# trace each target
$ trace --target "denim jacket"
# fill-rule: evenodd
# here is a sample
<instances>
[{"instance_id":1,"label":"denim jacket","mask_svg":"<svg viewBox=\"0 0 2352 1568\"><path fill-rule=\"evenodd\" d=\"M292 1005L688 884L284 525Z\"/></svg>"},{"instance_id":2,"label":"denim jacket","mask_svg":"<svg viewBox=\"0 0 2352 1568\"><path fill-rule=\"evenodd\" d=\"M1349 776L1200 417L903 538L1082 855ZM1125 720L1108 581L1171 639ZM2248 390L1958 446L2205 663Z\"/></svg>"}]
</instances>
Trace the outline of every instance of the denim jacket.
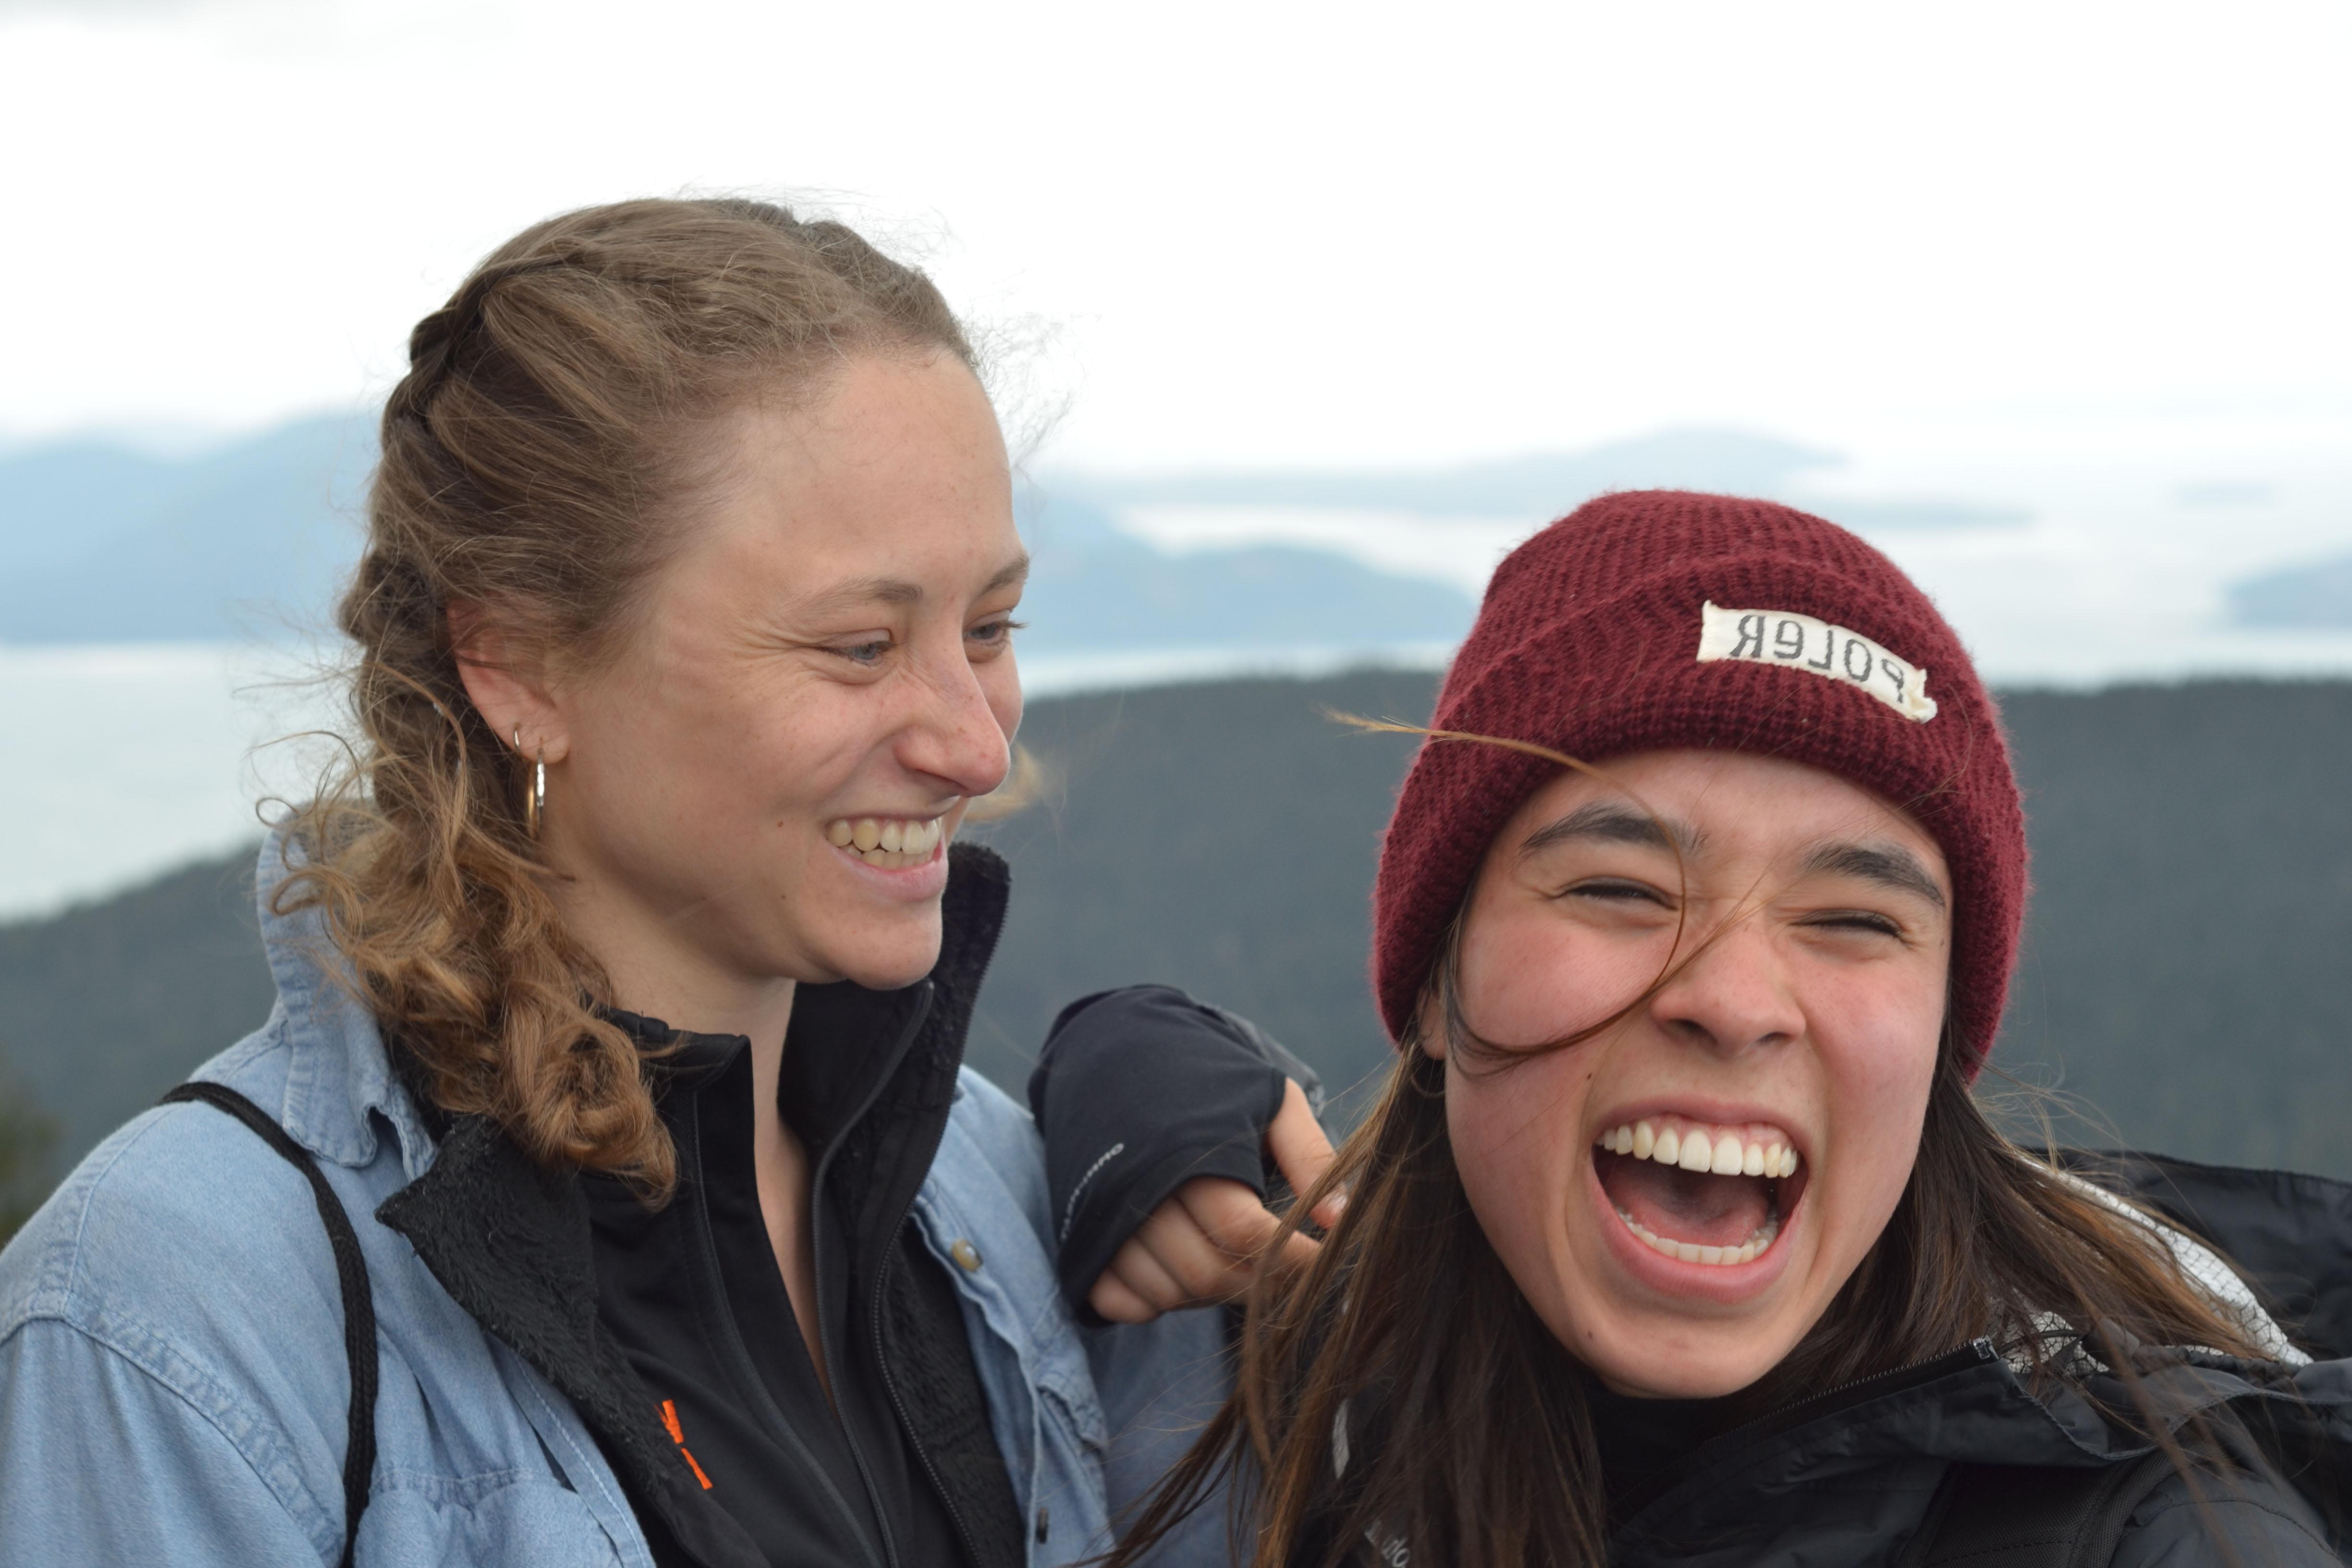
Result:
<instances>
[{"instance_id":1,"label":"denim jacket","mask_svg":"<svg viewBox=\"0 0 2352 1568\"><path fill-rule=\"evenodd\" d=\"M141 1114L86 1158L0 1257L0 1561L64 1564L334 1563L343 1547L341 1470L350 1393L336 1268L303 1177L229 1115L184 1102ZM264 1026L198 1070L255 1100L315 1156L358 1229L377 1312L377 1456L356 1554L361 1564L623 1564L652 1568L648 1546L614 1472L572 1401L437 1283L407 1238L373 1218L382 1205L432 1168L438 1151L366 1010L335 980L332 953L314 916L270 909L281 853L276 839L262 850L260 922L278 999ZM1107 1545L1110 1515L1157 1476L1165 1432L1117 1433L1097 1394L1097 1368L1124 1407L1139 1411L1214 1360L1214 1312L1182 1314L1157 1331L1083 1342L1057 1287L1042 1147L1028 1113L968 1068L961 1074L946 1134L913 1210L923 1238L956 1285L992 1427L1024 1519L1041 1521L1027 1551L1032 1568L1076 1563Z\"/></svg>"}]
</instances>

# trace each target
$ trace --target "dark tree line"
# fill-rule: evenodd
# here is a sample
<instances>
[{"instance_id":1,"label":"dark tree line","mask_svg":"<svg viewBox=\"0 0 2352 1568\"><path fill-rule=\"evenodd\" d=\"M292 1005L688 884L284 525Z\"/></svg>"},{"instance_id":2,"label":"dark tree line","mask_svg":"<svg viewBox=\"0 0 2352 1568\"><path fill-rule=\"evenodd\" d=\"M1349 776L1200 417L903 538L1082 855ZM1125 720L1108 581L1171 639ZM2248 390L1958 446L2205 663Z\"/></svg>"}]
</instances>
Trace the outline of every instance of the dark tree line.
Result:
<instances>
[{"instance_id":1,"label":"dark tree line","mask_svg":"<svg viewBox=\"0 0 2352 1568\"><path fill-rule=\"evenodd\" d=\"M42 1110L13 1075L0 1067L0 1246L5 1245L42 1200L51 1183L51 1157L59 1134L56 1119Z\"/></svg>"},{"instance_id":2,"label":"dark tree line","mask_svg":"<svg viewBox=\"0 0 2352 1568\"><path fill-rule=\"evenodd\" d=\"M2190 1157L2352 1174L2352 683L2214 682L2079 694L2014 693L2004 700L2024 783L2036 860L2027 944L1997 1063L2018 1079L2063 1089L2095 1116L2065 1131L2082 1142L2124 1141ZM1430 711L1433 677L1369 672L1318 681L1239 681L1036 702L1024 736L1059 775L1049 799L986 832L1014 865L1013 910L974 1026L971 1061L1017 1094L1053 1013L1078 994L1110 984L1164 980L1252 1015L1342 1088L1381 1070L1388 1053L1366 989L1367 917L1374 850L1411 743L1342 731L1326 710L1421 719ZM0 1014L20 1080L60 1123L57 1157L69 1160L267 1016L273 989L257 955L249 855L191 868L110 901L0 931ZM26 1116L22 1094L0 1098L0 1116Z\"/></svg>"}]
</instances>

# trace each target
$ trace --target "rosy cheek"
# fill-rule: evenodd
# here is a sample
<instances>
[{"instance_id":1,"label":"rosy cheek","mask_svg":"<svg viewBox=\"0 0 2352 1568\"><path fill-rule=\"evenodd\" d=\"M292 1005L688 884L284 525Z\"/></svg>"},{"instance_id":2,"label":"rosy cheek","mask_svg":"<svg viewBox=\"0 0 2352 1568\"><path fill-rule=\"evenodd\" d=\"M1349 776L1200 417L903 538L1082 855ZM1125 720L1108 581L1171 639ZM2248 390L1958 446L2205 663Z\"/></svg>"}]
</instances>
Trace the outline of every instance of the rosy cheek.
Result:
<instances>
[{"instance_id":1,"label":"rosy cheek","mask_svg":"<svg viewBox=\"0 0 2352 1568\"><path fill-rule=\"evenodd\" d=\"M1548 1218L1575 1188L1571 1179L1583 1145L1575 1131L1580 1124L1585 1072L1580 1050L1572 1048L1539 1056L1501 1071L1449 1072L1447 1091L1449 1131L1457 1166L1482 1221L1501 1251L1511 1253L1511 1236L1551 1229Z\"/></svg>"},{"instance_id":2,"label":"rosy cheek","mask_svg":"<svg viewBox=\"0 0 2352 1568\"><path fill-rule=\"evenodd\" d=\"M1844 1007L1815 1005L1812 1011L1817 1048L1843 1099L1874 1125L1898 1126L1922 1110L1937 1058L1943 1004L1940 987L1921 986L1911 991L1855 997Z\"/></svg>"},{"instance_id":3,"label":"rosy cheek","mask_svg":"<svg viewBox=\"0 0 2352 1568\"><path fill-rule=\"evenodd\" d=\"M1830 1147L1838 1152L1823 1182L1822 1210L1837 1234L1823 1237L1832 1257L1851 1264L1869 1249L1908 1184L1935 1067L1940 994L1911 997L1880 997L1875 1006L1857 1006L1822 1029L1817 1042L1829 1087Z\"/></svg>"},{"instance_id":4,"label":"rosy cheek","mask_svg":"<svg viewBox=\"0 0 2352 1568\"><path fill-rule=\"evenodd\" d=\"M1603 1019L1619 1005L1637 994L1647 977L1605 944L1581 940L1576 930L1548 912L1534 918L1500 918L1478 922L1475 941L1465 943L1462 976L1465 1014L1479 1036L1500 1044L1531 1046L1564 1037Z\"/></svg>"}]
</instances>

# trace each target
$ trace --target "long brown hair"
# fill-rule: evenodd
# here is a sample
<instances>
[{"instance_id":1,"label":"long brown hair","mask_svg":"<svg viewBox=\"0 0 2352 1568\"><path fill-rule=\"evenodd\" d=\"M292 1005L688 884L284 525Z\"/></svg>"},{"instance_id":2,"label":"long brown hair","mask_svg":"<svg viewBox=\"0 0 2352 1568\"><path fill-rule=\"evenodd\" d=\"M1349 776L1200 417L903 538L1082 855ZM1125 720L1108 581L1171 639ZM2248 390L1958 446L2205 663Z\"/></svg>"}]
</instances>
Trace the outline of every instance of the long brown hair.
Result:
<instances>
[{"instance_id":1,"label":"long brown hair","mask_svg":"<svg viewBox=\"0 0 2352 1568\"><path fill-rule=\"evenodd\" d=\"M478 605L513 644L576 670L609 655L627 635L646 583L676 540L710 462L710 421L738 401L811 396L846 355L941 353L974 367L971 345L933 284L845 226L751 200L640 200L584 209L536 225L497 249L412 334L409 369L385 404L363 555L337 617L358 654L350 689L355 738L345 763L290 820L291 873L275 896L280 910L315 906L358 987L438 1107L492 1117L543 1164L616 1172L658 1198L673 1181L674 1159L629 1037L592 1010L606 988L595 961L562 930L522 814L528 762L490 729L466 695L447 619L452 605Z\"/></svg>"},{"instance_id":2,"label":"long brown hair","mask_svg":"<svg viewBox=\"0 0 2352 1568\"><path fill-rule=\"evenodd\" d=\"M1234 1394L1146 1505L1109 1563L1133 1564L1233 1477L1255 1561L1274 1568L1338 1565L1370 1536L1404 1545L1416 1563L1495 1568L1605 1562L1603 1482L1579 1367L1527 1302L1473 1214L1455 1163L1445 1115L1446 1065L1407 1037L1373 1108L1263 1256L1273 1258L1306 1213L1341 1188L1349 1201L1309 1267L1261 1269L1246 1303ZM1939 1050L1916 1163L1894 1216L1821 1321L1780 1364L1740 1397L1754 1414L1946 1353L1988 1334L2024 1362L2037 1388L2068 1376L2073 1336L2050 1332L2052 1319L2095 1330L2103 1345L2194 1346L2259 1358L2246 1329L2189 1281L2165 1241L2126 1205L2104 1203L1996 1129L1973 1094L1955 1040ZM1465 1024L1456 977L1463 922L1458 916L1433 967L1423 1015L1466 1071L1507 1071L1528 1055L1479 1040ZM1625 1017L1693 956L1685 951L1628 1008L1541 1051L1579 1045ZM2174 1437L2149 1420L2148 1434L2185 1464ZM1333 1439L1342 1427L1355 1435L1343 1457ZM1545 753L1590 774L1589 764Z\"/></svg>"}]
</instances>

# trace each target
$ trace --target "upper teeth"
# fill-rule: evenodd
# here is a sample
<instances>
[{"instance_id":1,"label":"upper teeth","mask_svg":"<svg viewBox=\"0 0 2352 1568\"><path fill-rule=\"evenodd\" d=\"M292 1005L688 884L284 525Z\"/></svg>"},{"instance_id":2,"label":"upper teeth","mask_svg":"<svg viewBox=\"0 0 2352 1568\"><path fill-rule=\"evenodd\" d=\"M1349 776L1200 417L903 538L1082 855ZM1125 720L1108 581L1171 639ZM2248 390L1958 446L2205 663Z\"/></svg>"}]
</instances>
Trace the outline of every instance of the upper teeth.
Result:
<instances>
[{"instance_id":1,"label":"upper teeth","mask_svg":"<svg viewBox=\"0 0 2352 1568\"><path fill-rule=\"evenodd\" d=\"M1647 1119L1601 1133L1597 1145L1618 1154L1675 1165L1688 1171L1782 1179L1795 1174L1800 1158L1785 1134L1771 1127L1721 1128Z\"/></svg>"},{"instance_id":2,"label":"upper teeth","mask_svg":"<svg viewBox=\"0 0 2352 1568\"><path fill-rule=\"evenodd\" d=\"M900 868L929 859L943 834L943 818L919 819L867 817L837 819L826 825L825 837L830 844L880 867Z\"/></svg>"}]
</instances>

